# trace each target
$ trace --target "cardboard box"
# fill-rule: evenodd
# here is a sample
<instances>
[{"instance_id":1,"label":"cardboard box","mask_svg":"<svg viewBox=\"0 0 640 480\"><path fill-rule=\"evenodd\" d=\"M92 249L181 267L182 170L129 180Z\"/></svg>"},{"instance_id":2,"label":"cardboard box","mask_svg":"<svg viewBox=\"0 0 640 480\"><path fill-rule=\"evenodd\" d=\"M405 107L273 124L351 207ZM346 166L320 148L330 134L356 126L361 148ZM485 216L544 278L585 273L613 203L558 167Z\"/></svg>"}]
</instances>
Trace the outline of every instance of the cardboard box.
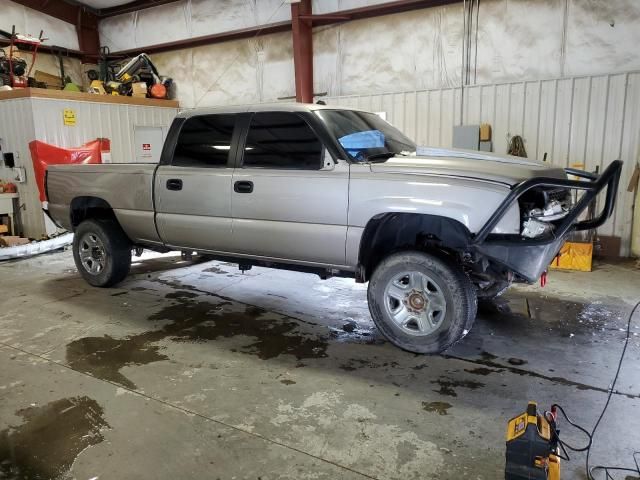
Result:
<instances>
[{"instance_id":1,"label":"cardboard box","mask_svg":"<svg viewBox=\"0 0 640 480\"><path fill-rule=\"evenodd\" d=\"M61 77L54 75L38 70L36 70L34 77L37 82L41 82L46 84L46 89L55 89L60 90L63 88L62 81Z\"/></svg>"},{"instance_id":2,"label":"cardboard box","mask_svg":"<svg viewBox=\"0 0 640 480\"><path fill-rule=\"evenodd\" d=\"M24 245L30 243L29 239L16 236L0 236L0 247L12 247L20 245Z\"/></svg>"},{"instance_id":3,"label":"cardboard box","mask_svg":"<svg viewBox=\"0 0 640 480\"><path fill-rule=\"evenodd\" d=\"M486 123L480 125L480 141L483 142L490 141L491 139L491 125Z\"/></svg>"},{"instance_id":4,"label":"cardboard box","mask_svg":"<svg viewBox=\"0 0 640 480\"><path fill-rule=\"evenodd\" d=\"M132 84L132 96L135 97L145 98L147 94L147 84L144 82L136 82Z\"/></svg>"},{"instance_id":5,"label":"cardboard box","mask_svg":"<svg viewBox=\"0 0 640 480\"><path fill-rule=\"evenodd\" d=\"M621 242L621 238L616 236L610 236L598 235L597 240L597 248L596 252L599 257L608 258L616 258L620 257Z\"/></svg>"}]
</instances>

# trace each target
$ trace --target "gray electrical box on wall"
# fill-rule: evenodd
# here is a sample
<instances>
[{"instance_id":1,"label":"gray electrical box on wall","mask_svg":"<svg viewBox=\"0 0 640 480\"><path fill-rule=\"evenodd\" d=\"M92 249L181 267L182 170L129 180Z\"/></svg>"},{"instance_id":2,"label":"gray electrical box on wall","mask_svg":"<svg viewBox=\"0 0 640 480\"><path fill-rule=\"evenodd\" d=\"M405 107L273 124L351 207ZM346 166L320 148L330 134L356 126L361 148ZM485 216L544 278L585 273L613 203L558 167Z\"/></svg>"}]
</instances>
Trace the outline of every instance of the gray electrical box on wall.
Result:
<instances>
[{"instance_id":1,"label":"gray electrical box on wall","mask_svg":"<svg viewBox=\"0 0 640 480\"><path fill-rule=\"evenodd\" d=\"M480 125L462 125L462 126L453 126L453 147L472 150L479 150L480 144Z\"/></svg>"}]
</instances>

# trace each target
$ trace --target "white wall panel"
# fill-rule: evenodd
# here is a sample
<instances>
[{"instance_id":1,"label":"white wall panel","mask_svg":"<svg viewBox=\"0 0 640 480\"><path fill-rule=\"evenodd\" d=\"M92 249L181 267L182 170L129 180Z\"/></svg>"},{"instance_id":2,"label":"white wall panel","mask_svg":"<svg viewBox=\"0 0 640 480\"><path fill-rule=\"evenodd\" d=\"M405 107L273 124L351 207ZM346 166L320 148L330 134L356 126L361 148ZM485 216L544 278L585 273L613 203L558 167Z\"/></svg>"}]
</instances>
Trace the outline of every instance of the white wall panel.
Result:
<instances>
[{"instance_id":1,"label":"white wall panel","mask_svg":"<svg viewBox=\"0 0 640 480\"><path fill-rule=\"evenodd\" d=\"M36 139L63 147L76 147L100 137L110 138L111 144L111 158L113 163L122 163L133 162L135 157L133 137L134 126L168 127L178 111L176 108L150 107L92 102L71 102L63 100L32 98L34 118L35 134ZM62 119L62 112L64 108L72 108L76 114L76 126L64 126Z\"/></svg>"},{"instance_id":2,"label":"white wall panel","mask_svg":"<svg viewBox=\"0 0 640 480\"><path fill-rule=\"evenodd\" d=\"M526 82L524 85L525 90L524 94L523 111L523 138L529 139L526 146L528 155L537 159L538 155L539 119L538 115L541 96L541 82Z\"/></svg>"},{"instance_id":3,"label":"white wall panel","mask_svg":"<svg viewBox=\"0 0 640 480\"><path fill-rule=\"evenodd\" d=\"M236 30L287 20L291 18L289 4L278 0L247 1L243 0L183 0L178 2L138 11L134 13L105 18L100 22L99 32L102 43L109 46L112 51L129 49Z\"/></svg>"},{"instance_id":4,"label":"white wall panel","mask_svg":"<svg viewBox=\"0 0 640 480\"><path fill-rule=\"evenodd\" d=\"M23 6L9 0L0 0L0 29L11 32L12 25L15 25L17 33L28 34L37 37L42 29L44 32L44 37L47 38L46 44L50 45L54 45L77 50L79 47L77 33L74 25L59 20L32 9Z\"/></svg>"},{"instance_id":5,"label":"white wall panel","mask_svg":"<svg viewBox=\"0 0 640 480\"><path fill-rule=\"evenodd\" d=\"M585 75L600 72L615 72L638 69L638 62L640 58L640 51L637 47L640 33L638 26L640 22L640 2L636 0L569 0L566 56L564 74L569 75Z\"/></svg>"},{"instance_id":6,"label":"white wall panel","mask_svg":"<svg viewBox=\"0 0 640 480\"><path fill-rule=\"evenodd\" d=\"M482 0L480 4L479 21L478 46L477 79L478 83L491 83L524 79L534 79L561 76L561 52L564 0ZM460 17L462 8L458 7L457 12ZM574 14L579 15L577 8Z\"/></svg>"},{"instance_id":7,"label":"white wall panel","mask_svg":"<svg viewBox=\"0 0 640 480\"><path fill-rule=\"evenodd\" d=\"M482 0L478 18L477 63L473 44L471 80L479 85L635 70L640 69L640 30L637 26L640 15L640 3L636 0L589 0ZM314 91L335 96L456 87L460 85L463 20L461 3L314 28ZM234 41L192 49L168 52L153 56L154 62L162 64L161 73L176 79L178 98L183 106L222 105L272 100L293 94L293 67L290 32L241 41ZM101 41L114 51L225 32L290 19L290 5L279 0L182 0L170 4L105 19L100 24ZM314 12L320 14L383 3L389 0L314 0ZM197 102L206 82L217 81L201 104ZM467 115L478 115L478 103L469 103ZM509 106L510 114L519 115L522 103Z\"/></svg>"},{"instance_id":8,"label":"white wall panel","mask_svg":"<svg viewBox=\"0 0 640 480\"><path fill-rule=\"evenodd\" d=\"M176 83L177 96L183 108L276 101L280 98L295 96L294 72L292 46L290 35L284 33L249 39L211 45L154 55L153 60L161 74L171 76Z\"/></svg>"},{"instance_id":9,"label":"white wall panel","mask_svg":"<svg viewBox=\"0 0 640 480\"><path fill-rule=\"evenodd\" d=\"M509 124L510 100L510 89L511 85L507 84L496 85L495 97L494 101L495 107L493 130L492 135L494 151L506 152L508 147L509 135L513 135Z\"/></svg>"},{"instance_id":10,"label":"white wall panel","mask_svg":"<svg viewBox=\"0 0 640 480\"><path fill-rule=\"evenodd\" d=\"M386 3L390 0L313 0L312 4L314 13L320 14L333 12L374 5L379 4Z\"/></svg>"},{"instance_id":11,"label":"white wall panel","mask_svg":"<svg viewBox=\"0 0 640 480\"><path fill-rule=\"evenodd\" d=\"M582 76L558 79L465 87L464 124L490 123L493 131L494 152L506 153L510 137L520 135L524 138L528 156L542 161L546 153L548 162L565 167L582 162L589 171L605 169L613 159L622 159L625 163L618 193L615 213L599 231L603 235L620 235L622 242L621 255L630 255L633 196L625 190L640 152L640 72L594 76ZM326 97L327 104L359 107L374 111L385 111L389 121L422 144L451 147L453 126L459 122L460 88L445 88L370 95Z\"/></svg>"},{"instance_id":12,"label":"white wall panel","mask_svg":"<svg viewBox=\"0 0 640 480\"><path fill-rule=\"evenodd\" d=\"M539 127L537 153L537 158L544 159L544 155L547 154L549 160L555 158L553 148L555 137L555 120L558 85L557 80L541 81L541 97L539 107ZM507 150L501 149L496 151L505 151Z\"/></svg>"}]
</instances>

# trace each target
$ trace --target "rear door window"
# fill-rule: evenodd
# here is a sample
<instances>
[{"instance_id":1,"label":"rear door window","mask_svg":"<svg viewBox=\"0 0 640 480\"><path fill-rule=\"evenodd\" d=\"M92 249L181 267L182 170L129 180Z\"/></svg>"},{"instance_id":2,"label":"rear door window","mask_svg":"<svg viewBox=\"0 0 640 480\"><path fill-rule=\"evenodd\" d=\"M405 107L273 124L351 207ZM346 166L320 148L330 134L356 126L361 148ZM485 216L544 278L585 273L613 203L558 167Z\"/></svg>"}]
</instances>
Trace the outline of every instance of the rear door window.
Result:
<instances>
[{"instance_id":1,"label":"rear door window","mask_svg":"<svg viewBox=\"0 0 640 480\"><path fill-rule=\"evenodd\" d=\"M187 167L227 167L232 149L232 140L237 118L236 114L217 114L215 115L205 115L188 118L182 127L178 137L173 159L172 165Z\"/></svg>"}]
</instances>

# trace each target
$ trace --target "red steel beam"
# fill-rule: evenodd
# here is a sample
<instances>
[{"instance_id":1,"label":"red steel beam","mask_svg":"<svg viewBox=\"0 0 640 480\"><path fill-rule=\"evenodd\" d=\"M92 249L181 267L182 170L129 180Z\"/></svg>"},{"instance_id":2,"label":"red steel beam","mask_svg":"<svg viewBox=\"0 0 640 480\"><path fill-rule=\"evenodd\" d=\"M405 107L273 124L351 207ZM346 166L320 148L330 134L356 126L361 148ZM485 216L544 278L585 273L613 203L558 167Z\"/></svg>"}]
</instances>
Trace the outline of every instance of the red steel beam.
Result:
<instances>
[{"instance_id":1,"label":"red steel beam","mask_svg":"<svg viewBox=\"0 0 640 480\"><path fill-rule=\"evenodd\" d=\"M68 57L80 59L86 58L86 55L82 52L78 50L69 49L62 47L49 45L45 43L38 46L38 53L43 53L57 55L61 55L64 57ZM0 37L0 48L10 45L10 41L8 38ZM25 46L20 46L20 51L31 51L33 48ZM94 63L97 59L93 59Z\"/></svg>"},{"instance_id":2,"label":"red steel beam","mask_svg":"<svg viewBox=\"0 0 640 480\"><path fill-rule=\"evenodd\" d=\"M312 7L311 0L301 0L300 2L291 4L292 28L296 94L296 102L310 103L313 102L313 54L312 31L312 23L304 20L304 16L308 17L312 15Z\"/></svg>"},{"instance_id":3,"label":"red steel beam","mask_svg":"<svg viewBox=\"0 0 640 480\"><path fill-rule=\"evenodd\" d=\"M150 54L182 49L190 48L240 39L249 38L253 38L257 36L287 31L291 30L291 23L287 21L283 21L265 25L260 27L253 27L204 36L197 37L155 45L113 52L109 57L118 58L132 56L143 52Z\"/></svg>"},{"instance_id":4,"label":"red steel beam","mask_svg":"<svg viewBox=\"0 0 640 480\"><path fill-rule=\"evenodd\" d=\"M303 14L299 15L300 19L315 26L327 25L374 17L451 4L461 3L461 0L402 0L325 14L321 15ZM114 52L113 57L125 57L145 52L149 54L189 48L245 38L250 38L255 36L292 30L292 22L285 21L271 24L260 27L254 27L176 41ZM37 0L21 0L25 1L39 1Z\"/></svg>"},{"instance_id":5,"label":"red steel beam","mask_svg":"<svg viewBox=\"0 0 640 480\"><path fill-rule=\"evenodd\" d=\"M462 0L398 0L394 1L335 12L326 16L335 15L348 16L352 20L357 20L417 10L452 4L462 3ZM321 19L321 14L317 17ZM335 23L333 20L329 23Z\"/></svg>"},{"instance_id":6,"label":"red steel beam","mask_svg":"<svg viewBox=\"0 0 640 480\"><path fill-rule=\"evenodd\" d=\"M371 18L387 15L452 4L461 3L461 0L403 0L401 1L396 1L339 11L326 14L312 15L305 15L301 17L306 21L310 21L315 26L328 25L356 20Z\"/></svg>"},{"instance_id":7,"label":"red steel beam","mask_svg":"<svg viewBox=\"0 0 640 480\"><path fill-rule=\"evenodd\" d=\"M98 27L99 19L97 16L92 13L88 12L81 8L78 8L77 19L75 24L78 37L79 49L85 54L81 60L84 63L95 63L100 51L100 43Z\"/></svg>"}]
</instances>

